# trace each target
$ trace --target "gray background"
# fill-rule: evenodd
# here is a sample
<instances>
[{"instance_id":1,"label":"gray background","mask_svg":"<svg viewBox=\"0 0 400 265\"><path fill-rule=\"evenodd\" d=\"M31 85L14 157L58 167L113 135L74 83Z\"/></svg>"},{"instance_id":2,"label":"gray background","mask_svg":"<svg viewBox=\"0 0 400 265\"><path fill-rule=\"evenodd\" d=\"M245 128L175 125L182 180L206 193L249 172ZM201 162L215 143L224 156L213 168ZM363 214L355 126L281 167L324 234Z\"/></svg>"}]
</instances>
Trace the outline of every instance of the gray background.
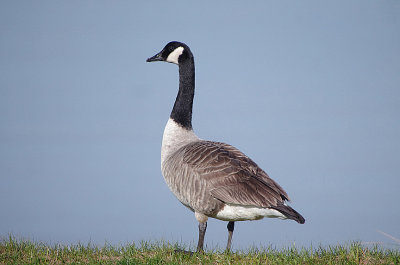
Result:
<instances>
[{"instance_id":1,"label":"gray background","mask_svg":"<svg viewBox=\"0 0 400 265\"><path fill-rule=\"evenodd\" d=\"M398 238L400 218L399 202L400 96L400 1L231 1L224 3L216 1L0 1L0 237L9 235L51 243L68 243L123 244L131 242L166 240L192 246L197 243L197 223L192 213L180 204L169 191L160 173L160 147L163 130L177 93L178 75L176 66L163 63L146 64L145 59L160 51L170 40L183 41L191 47L196 59L196 91L193 122L194 129L201 138L227 142L239 148L254 160L290 194L292 206L306 217L305 225L274 219L237 223L233 241L234 249L253 246L303 246L344 243L358 239L365 244L380 242L382 246L399 247L396 243L378 231L383 231ZM225 247L227 223L210 219L206 239L207 247Z\"/></svg>"}]
</instances>

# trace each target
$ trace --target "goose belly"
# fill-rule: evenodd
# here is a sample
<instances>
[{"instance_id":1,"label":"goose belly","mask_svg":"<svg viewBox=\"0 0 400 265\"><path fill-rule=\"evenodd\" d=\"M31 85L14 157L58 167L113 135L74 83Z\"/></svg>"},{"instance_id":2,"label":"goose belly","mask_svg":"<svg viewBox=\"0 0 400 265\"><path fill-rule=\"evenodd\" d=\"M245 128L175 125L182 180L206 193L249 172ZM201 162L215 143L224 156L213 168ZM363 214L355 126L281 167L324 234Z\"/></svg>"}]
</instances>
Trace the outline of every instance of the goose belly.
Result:
<instances>
[{"instance_id":1,"label":"goose belly","mask_svg":"<svg viewBox=\"0 0 400 265\"><path fill-rule=\"evenodd\" d=\"M213 216L223 207L223 203L217 200L211 196L205 181L190 175L185 169L186 168L175 167L171 164L167 163L163 165L162 170L165 182L166 182L169 188L178 200L187 207L193 211L197 212L202 213L208 216Z\"/></svg>"},{"instance_id":2,"label":"goose belly","mask_svg":"<svg viewBox=\"0 0 400 265\"><path fill-rule=\"evenodd\" d=\"M274 209L268 208L264 208L252 206L243 206L230 204L226 204L223 209L218 212L215 216L216 219L227 221L234 221L257 220L265 218L263 217L272 218L287 219L287 217L278 211Z\"/></svg>"}]
</instances>

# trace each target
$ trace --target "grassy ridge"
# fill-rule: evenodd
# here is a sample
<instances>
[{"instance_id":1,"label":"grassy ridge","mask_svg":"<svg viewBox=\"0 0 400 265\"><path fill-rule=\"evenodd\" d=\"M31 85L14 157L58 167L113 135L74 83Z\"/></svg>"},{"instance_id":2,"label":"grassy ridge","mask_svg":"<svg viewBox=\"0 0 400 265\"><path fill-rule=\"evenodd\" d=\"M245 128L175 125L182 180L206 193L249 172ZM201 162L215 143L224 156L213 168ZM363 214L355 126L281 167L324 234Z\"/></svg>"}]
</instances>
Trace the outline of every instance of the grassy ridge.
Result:
<instances>
[{"instance_id":1,"label":"grassy ridge","mask_svg":"<svg viewBox=\"0 0 400 265\"><path fill-rule=\"evenodd\" d=\"M208 251L203 254L196 254L190 255L175 251L179 246L166 243L158 243L150 244L143 241L138 247L134 244L119 247L107 246L101 247L80 245L66 246L59 245L51 246L45 244L19 240L10 237L0 242L0 264L400 264L400 252L396 250L384 250L377 247L369 248L362 247L359 243L353 243L349 247L337 246L313 249L303 249L291 248L280 250L270 248L259 250L252 249L245 251L238 251L234 253L229 253L214 251Z\"/></svg>"}]
</instances>

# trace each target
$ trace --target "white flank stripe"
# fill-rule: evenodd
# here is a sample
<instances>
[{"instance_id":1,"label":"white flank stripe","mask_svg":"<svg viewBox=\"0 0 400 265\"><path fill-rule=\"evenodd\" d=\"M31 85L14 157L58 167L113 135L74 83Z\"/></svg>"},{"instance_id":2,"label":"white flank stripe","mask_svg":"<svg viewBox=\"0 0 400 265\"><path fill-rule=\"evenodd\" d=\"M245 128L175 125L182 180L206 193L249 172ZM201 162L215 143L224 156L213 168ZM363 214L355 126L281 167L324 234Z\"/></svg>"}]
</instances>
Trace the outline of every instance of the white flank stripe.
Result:
<instances>
[{"instance_id":1,"label":"white flank stripe","mask_svg":"<svg viewBox=\"0 0 400 265\"><path fill-rule=\"evenodd\" d=\"M222 211L218 212L215 218L226 221L235 221L254 220L258 220L264 218L264 217L271 218L288 219L283 214L276 210L268 208L263 208L251 206L241 206L237 205L227 204Z\"/></svg>"}]
</instances>

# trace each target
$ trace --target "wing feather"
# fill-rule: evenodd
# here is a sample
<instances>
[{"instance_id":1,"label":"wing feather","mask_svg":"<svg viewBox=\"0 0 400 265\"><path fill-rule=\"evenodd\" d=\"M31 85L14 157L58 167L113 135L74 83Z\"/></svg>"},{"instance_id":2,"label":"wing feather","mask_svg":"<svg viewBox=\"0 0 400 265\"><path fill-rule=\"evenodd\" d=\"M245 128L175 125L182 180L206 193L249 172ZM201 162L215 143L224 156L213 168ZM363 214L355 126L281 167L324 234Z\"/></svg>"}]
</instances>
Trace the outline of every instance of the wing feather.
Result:
<instances>
[{"instance_id":1,"label":"wing feather","mask_svg":"<svg viewBox=\"0 0 400 265\"><path fill-rule=\"evenodd\" d=\"M206 182L211 195L222 202L240 205L256 206L261 207L273 207L289 199L287 193L273 180L254 162L250 158L234 147L224 143L208 141L197 141L183 147L183 161L190 170Z\"/></svg>"}]
</instances>

